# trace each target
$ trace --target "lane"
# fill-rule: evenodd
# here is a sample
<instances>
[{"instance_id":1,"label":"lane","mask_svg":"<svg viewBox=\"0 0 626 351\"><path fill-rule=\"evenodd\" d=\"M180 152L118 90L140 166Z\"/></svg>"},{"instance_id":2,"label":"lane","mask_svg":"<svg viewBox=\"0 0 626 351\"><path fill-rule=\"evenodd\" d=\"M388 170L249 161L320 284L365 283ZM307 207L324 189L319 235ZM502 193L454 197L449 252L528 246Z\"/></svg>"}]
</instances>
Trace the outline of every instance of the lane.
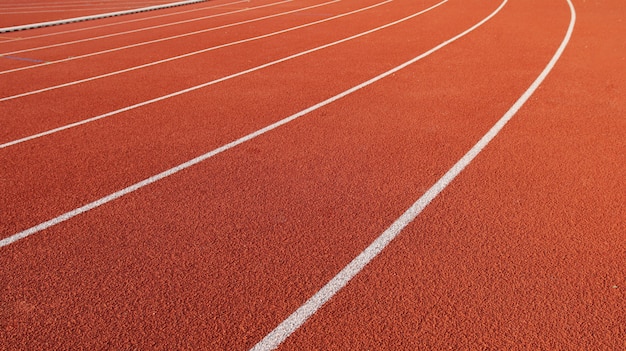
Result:
<instances>
[{"instance_id":1,"label":"lane","mask_svg":"<svg viewBox=\"0 0 626 351\"><path fill-rule=\"evenodd\" d=\"M511 82L508 72L490 70L488 77L469 74L479 60L499 57L486 54L470 65L459 67L459 75L472 81L429 79L429 72L443 71L439 55L370 88L284 128L196 167L116 203L90 212L78 221L71 221L3 249L2 264L6 262L7 302L12 311L10 317L11 342L20 342L36 350L43 340L54 340L54 345L67 345L66 335L73 335L73 342L91 348L101 345L166 345L175 348L248 349L266 333L268 327L281 321L280 312L294 309L385 227L412 200L414 193L421 193L473 140L492 124L526 86L524 79ZM379 49L367 57L406 55L421 39L414 38L409 44L400 34L414 33L416 26L406 26L376 40L366 40L368 50ZM450 8L458 18L483 17L499 4L467 1ZM467 91L467 86L491 93L498 82L511 88L494 100L475 99L477 91ZM529 54L527 80L531 81L546 59ZM272 88L280 75L270 74L254 79L256 86ZM311 64L311 76L293 75L289 78L312 84L315 66ZM480 41L485 52L498 52L498 43ZM21 328L27 323L41 332L27 336ZM432 36L454 25L429 27ZM519 67L510 60L500 57L501 67ZM485 118L468 119L456 117L474 115L483 110ZM28 266L28 274L17 274L13 267ZM345 76L356 74L351 66L344 66ZM37 317L47 314L48 327ZM327 66L320 58L307 62ZM419 89L428 81L432 90ZM461 96L468 104L454 104ZM435 106L421 103L435 98ZM379 214L364 221L363 214ZM349 53L359 46L343 48Z\"/></svg>"},{"instance_id":2,"label":"lane","mask_svg":"<svg viewBox=\"0 0 626 351\"><path fill-rule=\"evenodd\" d=\"M626 10L621 2L594 4L576 1L577 21L573 38L559 63L534 96L473 163L376 259L280 349L341 349L345 347L368 349L622 349L624 344L624 277L622 268L626 262L623 234L626 227L624 207L625 145L622 137L626 127L622 117L626 102L615 95L626 93L626 76L617 70L624 60L626 49L619 39L626 26L616 14ZM562 25L567 8L561 4L512 2L507 9L518 13L540 11L545 23L539 29ZM459 45L450 50L468 50ZM554 30L544 30L550 38ZM516 38L527 37L524 30Z\"/></svg>"},{"instance_id":3,"label":"lane","mask_svg":"<svg viewBox=\"0 0 626 351\"><path fill-rule=\"evenodd\" d=\"M125 112L191 93L222 82L314 53L328 49L404 23L437 9L432 6L426 9L416 8L413 13L397 13L391 12L375 19L379 26L373 28L365 20L368 12L376 10L371 6L344 13L350 16L338 16L331 21L314 21L312 26L251 42L196 56L185 57L184 62L194 69L184 70L176 61L122 75L107 78L107 82L114 87L123 86L134 87L130 95L91 93L84 87L92 87L98 90L103 88L98 81L48 92L43 95L31 96L5 102L0 108L6 110L6 125L12 126L8 132L18 135L28 128L38 134L27 135L19 139L9 139L0 146L4 148L76 127ZM41 102L42 96L48 99L46 105L52 111L60 110L61 114L48 114L46 121L41 121L37 118L38 110L24 102L35 99ZM107 95L109 99L93 104L70 105L68 99L75 101L77 96L83 99L93 96ZM20 108L20 116L10 113L16 105ZM343 33L335 28L339 25L350 32ZM65 106L73 106L71 111L66 111ZM50 124L55 129L42 129ZM302 40L302 33L306 33L307 40ZM211 60L214 65L206 65L207 60ZM33 116L37 119L28 119L22 116ZM309 35L314 28L316 35ZM251 51L257 55L250 56ZM29 105L32 111L28 111Z\"/></svg>"}]
</instances>

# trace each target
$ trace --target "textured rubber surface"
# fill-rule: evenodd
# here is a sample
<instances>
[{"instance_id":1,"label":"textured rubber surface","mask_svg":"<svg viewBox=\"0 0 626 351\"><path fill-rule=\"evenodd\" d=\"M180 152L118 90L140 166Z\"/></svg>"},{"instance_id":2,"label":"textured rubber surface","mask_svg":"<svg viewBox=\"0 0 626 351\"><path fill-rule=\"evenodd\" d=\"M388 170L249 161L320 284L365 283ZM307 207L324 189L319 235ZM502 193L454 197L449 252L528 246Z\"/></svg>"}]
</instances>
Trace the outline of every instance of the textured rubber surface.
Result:
<instances>
[{"instance_id":1,"label":"textured rubber surface","mask_svg":"<svg viewBox=\"0 0 626 351\"><path fill-rule=\"evenodd\" d=\"M566 1L510 0L494 18L465 37L386 78L274 130L155 183L0 249L0 350L87 349L250 349L349 263L453 165L505 113L541 72L563 39L571 16ZM626 5L619 1L573 1L578 15L573 37L559 62L534 95L484 151L368 266L281 345L281 349L598 349L621 350L626 346L626 276L626 208L626 122L625 21ZM500 0L451 0L436 9L396 26L182 95L63 132L0 149L0 240L186 161L340 93L406 61L473 26L499 6ZM377 8L311 27L88 83L0 103L0 143L127 106L231 74L377 27L434 5L437 1L397 0ZM3 96L70 81L298 25L371 5L378 1L343 0L327 6L218 31L190 39L1 75ZM322 2L298 1L186 24L164 36L256 18ZM71 48L84 53L155 38L148 32L116 42L94 41ZM66 36L43 37L22 43L13 32L1 51L22 49ZM48 49L26 58L45 60L65 55L61 49ZM33 63L1 58L2 68ZM109 34L136 24L95 29ZM32 30L32 35L53 31L57 27ZM95 25L101 20L62 27ZM250 7L271 2L251 0ZM88 31L66 34L76 39Z\"/></svg>"}]
</instances>

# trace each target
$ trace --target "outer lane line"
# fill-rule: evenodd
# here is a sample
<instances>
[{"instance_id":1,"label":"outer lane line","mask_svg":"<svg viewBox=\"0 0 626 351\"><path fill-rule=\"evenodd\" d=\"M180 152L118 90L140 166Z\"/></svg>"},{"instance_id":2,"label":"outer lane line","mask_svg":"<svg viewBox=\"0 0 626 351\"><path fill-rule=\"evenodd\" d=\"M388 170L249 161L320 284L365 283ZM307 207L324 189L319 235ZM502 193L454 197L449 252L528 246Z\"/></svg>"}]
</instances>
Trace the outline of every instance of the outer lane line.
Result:
<instances>
[{"instance_id":1,"label":"outer lane line","mask_svg":"<svg viewBox=\"0 0 626 351\"><path fill-rule=\"evenodd\" d=\"M140 69L196 55L227 47L262 39L300 29L343 17L370 9L389 3L394 0L385 0L385 1L363 8L301 25L266 34L215 46L192 52L156 61L96 76L74 81L32 91L28 92L0 98L0 102L7 101L44 92L75 85ZM335 3L342 0L333 0L328 2L272 15L262 17L255 19L208 29L204 31L221 29L238 25L295 13Z\"/></svg>"},{"instance_id":2,"label":"outer lane line","mask_svg":"<svg viewBox=\"0 0 626 351\"><path fill-rule=\"evenodd\" d=\"M301 111L276 122L215 149L186 162L143 180L130 186L49 220L0 240L0 248L9 245L36 233L61 223L81 214L105 204L142 188L172 175L230 149L264 134L338 100L378 81L427 56L439 50L456 39L453 38L441 44L413 59L403 64L381 74L367 81ZM368 31L372 32L412 18L436 8L449 1L444 0L428 8L405 18ZM350 40L347 38L334 43ZM325 47L332 45L328 43ZM358 36L363 36L365 32ZM311 50L320 50L316 48Z\"/></svg>"},{"instance_id":3,"label":"outer lane line","mask_svg":"<svg viewBox=\"0 0 626 351\"><path fill-rule=\"evenodd\" d=\"M147 27L143 27L138 29L120 32L112 33L104 35L77 40L38 47L2 53L0 55L9 55L46 49L69 45L97 40L123 35L146 31L156 29L203 20L239 13L282 4L294 1L292 0L282 0L280 1L248 8L240 9L222 13L204 16L181 21L173 22ZM74 59L88 57L103 53L112 52L108 50L101 51L89 54L76 56L71 59ZM124 49L130 47L134 47L135 44L117 48L110 50L114 51ZM50 61L50 63L56 63L70 61L67 59L64 60ZM14 72L15 70L0 71L0 74ZM139 44L157 42L158 40L153 41L138 43ZM39 66L30 66L26 69L37 67Z\"/></svg>"},{"instance_id":4,"label":"outer lane line","mask_svg":"<svg viewBox=\"0 0 626 351\"><path fill-rule=\"evenodd\" d=\"M137 13L150 11L197 3L206 1L208 0L186 0L178 2L158 5L140 8L136 9L126 10L108 13L85 16L66 19L22 25L2 28L0 28L0 33L10 32L24 30L39 28L57 25L79 22L83 21L99 19L123 15L133 14Z\"/></svg>"},{"instance_id":5,"label":"outer lane line","mask_svg":"<svg viewBox=\"0 0 626 351\"><path fill-rule=\"evenodd\" d=\"M165 17L187 13L206 10L242 3L250 1L248 0L240 0L232 2L211 6L209 6L181 11L151 16L135 19L116 22L76 29L56 32L26 37L15 38L16 41L23 41L45 37L53 36L89 30L102 28L112 26L123 24L131 23Z\"/></svg>"},{"instance_id":6,"label":"outer lane line","mask_svg":"<svg viewBox=\"0 0 626 351\"><path fill-rule=\"evenodd\" d=\"M325 285L257 344L250 351L257 351L274 350L337 293L371 261L395 239L399 233L419 215L430 202L438 196L474 159L494 138L533 94L553 68L565 49L571 37L576 20L576 13L571 0L566 0L570 9L571 19L564 38L554 55L544 69L532 84L512 106L472 148L456 163L430 188L414 203L375 240ZM498 9L488 17L468 31L471 31L492 17L503 7L508 0L504 0ZM465 35L467 31L455 38Z\"/></svg>"},{"instance_id":7,"label":"outer lane line","mask_svg":"<svg viewBox=\"0 0 626 351\"><path fill-rule=\"evenodd\" d=\"M436 8L447 2L449 0L442 0L442 1L426 9L395 21L343 39L320 46L295 54L246 70L208 82L175 92L113 111L83 120L69 124L23 138L0 144L0 149L59 132L108 117L137 108L164 100L209 86L224 81L250 73L302 56L339 44L364 36L400 23L404 22Z\"/></svg>"}]
</instances>

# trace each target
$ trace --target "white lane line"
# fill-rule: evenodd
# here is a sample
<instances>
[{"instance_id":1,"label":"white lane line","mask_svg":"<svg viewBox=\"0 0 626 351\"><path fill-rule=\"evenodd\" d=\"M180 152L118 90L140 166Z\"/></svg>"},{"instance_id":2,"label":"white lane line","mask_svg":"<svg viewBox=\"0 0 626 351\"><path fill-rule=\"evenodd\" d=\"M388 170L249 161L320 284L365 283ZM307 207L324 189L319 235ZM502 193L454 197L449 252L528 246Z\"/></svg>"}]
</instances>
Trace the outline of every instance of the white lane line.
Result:
<instances>
[{"instance_id":1,"label":"white lane line","mask_svg":"<svg viewBox=\"0 0 626 351\"><path fill-rule=\"evenodd\" d=\"M565 37L554 55L542 72L532 84L514 104L478 142L429 189L376 239L323 287L256 345L250 351L261 351L274 350L337 293L372 260L410 223L422 212L424 208L448 186L472 161L500 131L525 103L540 85L559 59L571 37L576 19L576 14L571 0L567 0L571 14L571 19ZM467 32L464 32L461 36L466 34L492 17L503 7L508 0L504 0L498 9L487 18Z\"/></svg>"},{"instance_id":2,"label":"white lane line","mask_svg":"<svg viewBox=\"0 0 626 351\"><path fill-rule=\"evenodd\" d=\"M282 0L280 1L261 5L222 13L193 18L185 20L173 22L126 31L113 33L99 36L66 42L59 43L38 47L2 53L0 55L11 55L23 53L69 45L103 39L157 29L209 19L249 11L283 4L294 1L292 0ZM69 59L53 61L49 61L48 65L52 63L66 62L70 60L98 55L99 54L111 52L131 47L148 44L154 42L158 42L160 39L121 47L83 55L78 55ZM2 73L8 73L14 71L3 71ZM202 31L190 32L194 34ZM32 68L37 66L31 66L26 68ZM182 37L183 35L174 37Z\"/></svg>"},{"instance_id":3,"label":"white lane line","mask_svg":"<svg viewBox=\"0 0 626 351\"><path fill-rule=\"evenodd\" d=\"M301 25L270 33L219 45L188 53L132 67L96 76L57 85L14 95L0 98L0 102L7 101L44 92L75 85L91 81L149 67L168 62L236 45L266 38L282 34L311 26L361 12L389 3L394 0L387 0L382 2L363 8ZM209 29L203 31L222 29L233 26L262 20L299 12L332 4L341 0L333 0L328 2L307 7L258 18L242 22L235 23Z\"/></svg>"},{"instance_id":4,"label":"white lane line","mask_svg":"<svg viewBox=\"0 0 626 351\"><path fill-rule=\"evenodd\" d=\"M78 32L102 28L124 24L150 20L158 18L166 17L188 13L223 7L248 2L251 0L239 0L232 2L210 6L194 8L186 10L150 16L134 19L109 23L81 28L37 35L17 38L20 42L28 40L65 34Z\"/></svg>"},{"instance_id":5,"label":"white lane line","mask_svg":"<svg viewBox=\"0 0 626 351\"><path fill-rule=\"evenodd\" d=\"M214 156L275 129L322 107L332 103L365 87L376 82L381 79L390 75L412 63L431 54L445 46L452 41L447 41L408 62L345 91L321 102L299 112L231 142L177 166L143 180L128 187L111 194L78 208L30 228L0 240L0 247L4 247L36 233L68 220L76 216L119 198L197 164ZM410 16L411 18L431 10L447 2L448 0L443 1L427 9ZM397 21L394 23L401 23Z\"/></svg>"},{"instance_id":6,"label":"white lane line","mask_svg":"<svg viewBox=\"0 0 626 351\"><path fill-rule=\"evenodd\" d=\"M208 0L186 0L178 2L160 5L145 7L137 9L113 12L109 13L86 16L53 21L36 23L10 27L0 28L0 33L32 29L45 27L91 20L100 19L104 18L150 11L169 8L179 6L197 3L206 1Z\"/></svg>"},{"instance_id":7,"label":"white lane line","mask_svg":"<svg viewBox=\"0 0 626 351\"><path fill-rule=\"evenodd\" d=\"M8 142L0 145L0 149L45 136L95 121L137 108L144 106L193 91L237 77L253 72L305 55L336 45L367 35L403 22L411 19L435 8L447 2L449 0L444 0L427 9L387 24L331 43L320 46L295 54L243 71L208 82L185 89L126 107L97 116L76 122L26 137Z\"/></svg>"}]
</instances>

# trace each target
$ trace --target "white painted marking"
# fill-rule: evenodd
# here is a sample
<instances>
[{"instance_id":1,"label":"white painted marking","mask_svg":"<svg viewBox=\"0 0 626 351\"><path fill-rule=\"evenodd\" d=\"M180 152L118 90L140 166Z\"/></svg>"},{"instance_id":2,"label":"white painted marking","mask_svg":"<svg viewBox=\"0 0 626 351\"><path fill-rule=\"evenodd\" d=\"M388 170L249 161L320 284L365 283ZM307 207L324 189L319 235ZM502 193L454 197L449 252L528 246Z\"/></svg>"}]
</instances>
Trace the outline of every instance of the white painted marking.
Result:
<instances>
[{"instance_id":1,"label":"white painted marking","mask_svg":"<svg viewBox=\"0 0 626 351\"><path fill-rule=\"evenodd\" d=\"M332 103L404 68L411 63L429 55L445 46L452 41L447 41L408 62L330 98L310 107L229 143L184 163L125 188L102 198L30 228L0 240L0 247L7 246L31 235L51 227L68 220L78 215L98 207L137 190L199 163L214 156L284 125L322 107ZM449 1L445 0L427 9L410 16L411 18L431 10ZM393 23L399 23L404 20L400 20Z\"/></svg>"},{"instance_id":2,"label":"white painted marking","mask_svg":"<svg viewBox=\"0 0 626 351\"><path fill-rule=\"evenodd\" d=\"M508 121L512 118L539 86L557 62L569 41L575 24L576 14L571 0L567 0L571 13L571 20L565 38L548 64L533 83L495 125L449 170L387 229L373 242L315 294L256 345L250 351L261 351L274 350L337 293L372 260L410 223L422 212L424 208L452 182L460 172L468 166L471 162L500 131ZM504 0L500 7L486 19L482 21L479 25L495 15L508 0ZM456 37L457 39L477 27L476 26Z\"/></svg>"},{"instance_id":3,"label":"white painted marking","mask_svg":"<svg viewBox=\"0 0 626 351\"><path fill-rule=\"evenodd\" d=\"M283 0L273 3L260 5L255 7L250 7L217 14L214 14L201 17L197 17L186 20L173 22L121 32L114 33L72 41L59 43L38 47L14 51L0 54L1 55L11 55L69 45L102 39L156 29L203 20L239 13L278 5L294 1L292 0ZM44 65L75 60L81 58L89 57L101 54L158 42L187 36L205 32L207 30L200 30L195 32L185 33L185 34L148 41L116 48L83 55L78 55L68 59L50 61ZM12 72L16 70L0 71L1 74ZM33 68L39 66L28 66L27 69Z\"/></svg>"},{"instance_id":4,"label":"white painted marking","mask_svg":"<svg viewBox=\"0 0 626 351\"><path fill-rule=\"evenodd\" d=\"M394 0L387 0L382 2L363 8L301 25L270 33L215 46L192 52L128 68L96 76L35 90L6 97L0 98L0 102L2 102L36 94L83 83L132 71L137 70L180 59L240 44L262 39L300 29L344 17L371 9L388 3ZM261 20L299 12L335 3L341 0L332 0L332 1L303 8L280 13L246 21L212 28L203 31L222 29L228 27ZM166 40L165 38L159 40Z\"/></svg>"},{"instance_id":5,"label":"white painted marking","mask_svg":"<svg viewBox=\"0 0 626 351\"><path fill-rule=\"evenodd\" d=\"M37 35L25 37L15 38L18 41L22 42L27 40L53 36L84 31L102 28L124 24L137 22L172 16L187 13L207 10L247 2L250 0L239 0L237 1L211 6L200 7L186 10L150 16L128 20L115 22L75 29Z\"/></svg>"},{"instance_id":6,"label":"white painted marking","mask_svg":"<svg viewBox=\"0 0 626 351\"><path fill-rule=\"evenodd\" d=\"M37 23L10 27L0 28L0 33L16 31L39 28L50 26L72 23L83 21L99 19L116 16L131 14L155 10L162 9L191 4L207 1L208 0L187 0L178 2L141 8L137 9L113 12L109 13L79 17L61 20Z\"/></svg>"},{"instance_id":7,"label":"white painted marking","mask_svg":"<svg viewBox=\"0 0 626 351\"><path fill-rule=\"evenodd\" d=\"M139 103L110 112L87 119L66 125L6 143L0 145L0 149L45 136L95 121L137 108L161 101L215 84L221 82L253 72L308 54L336 45L361 37L406 21L438 7L447 2L449 0L444 0L427 9L387 24L331 43L320 46L295 54L240 72L205 83L156 98Z\"/></svg>"}]
</instances>

